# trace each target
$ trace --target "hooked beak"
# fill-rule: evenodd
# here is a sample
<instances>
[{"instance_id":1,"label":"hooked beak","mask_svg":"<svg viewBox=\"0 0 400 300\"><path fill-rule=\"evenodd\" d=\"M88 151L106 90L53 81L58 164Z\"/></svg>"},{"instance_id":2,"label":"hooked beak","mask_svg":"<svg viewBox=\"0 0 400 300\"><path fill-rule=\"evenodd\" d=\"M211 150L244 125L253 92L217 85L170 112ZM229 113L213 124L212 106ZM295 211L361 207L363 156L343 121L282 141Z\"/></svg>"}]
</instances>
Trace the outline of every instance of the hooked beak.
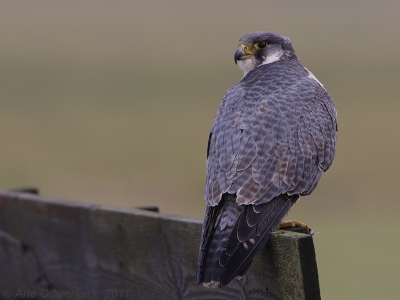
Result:
<instances>
[{"instance_id":1,"label":"hooked beak","mask_svg":"<svg viewBox=\"0 0 400 300\"><path fill-rule=\"evenodd\" d=\"M235 64L237 64L237 61L240 60L244 60L250 58L250 56L254 55L252 51L251 52L250 47L244 44L241 44L236 51L234 56Z\"/></svg>"}]
</instances>

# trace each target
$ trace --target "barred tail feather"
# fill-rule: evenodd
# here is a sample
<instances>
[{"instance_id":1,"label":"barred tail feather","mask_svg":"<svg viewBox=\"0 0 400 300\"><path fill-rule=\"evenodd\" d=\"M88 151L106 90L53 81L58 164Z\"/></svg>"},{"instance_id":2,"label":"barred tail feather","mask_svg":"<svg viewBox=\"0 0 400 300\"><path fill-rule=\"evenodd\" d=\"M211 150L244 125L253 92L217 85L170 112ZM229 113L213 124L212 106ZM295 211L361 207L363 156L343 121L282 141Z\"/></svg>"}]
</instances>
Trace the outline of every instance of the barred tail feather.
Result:
<instances>
[{"instance_id":1,"label":"barred tail feather","mask_svg":"<svg viewBox=\"0 0 400 300\"><path fill-rule=\"evenodd\" d=\"M288 212L293 203L297 200L298 196L292 196L282 195L278 196L266 203L258 205L238 205L236 202L236 195L230 194L224 194L218 205L213 207L207 207L205 220L203 226L203 232L201 241L197 274L196 280L198 284L202 283L203 285L211 287L218 287L225 286L236 277L243 277L248 270L254 257L266 244L269 238L269 233L278 229L280 221Z\"/></svg>"}]
</instances>

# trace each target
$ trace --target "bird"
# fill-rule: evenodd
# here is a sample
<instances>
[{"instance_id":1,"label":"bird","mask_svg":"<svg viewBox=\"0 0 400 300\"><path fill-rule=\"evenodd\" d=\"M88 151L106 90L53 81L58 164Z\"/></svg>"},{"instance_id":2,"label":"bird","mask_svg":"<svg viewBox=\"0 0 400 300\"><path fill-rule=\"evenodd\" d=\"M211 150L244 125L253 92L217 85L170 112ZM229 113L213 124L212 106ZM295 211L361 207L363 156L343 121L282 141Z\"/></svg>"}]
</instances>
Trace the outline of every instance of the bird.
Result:
<instances>
[{"instance_id":1,"label":"bird","mask_svg":"<svg viewBox=\"0 0 400 300\"><path fill-rule=\"evenodd\" d=\"M233 279L240 279L245 275L257 253L266 246L270 233L277 230L282 220L300 197L308 195L315 189L322 174L330 168L335 156L338 126L337 121L337 113L330 95L318 80L299 60L289 38L272 32L260 31L244 35L239 40L237 49L234 55L234 61L244 72L243 78L236 84L228 89L221 102L209 135L207 150L206 182L204 195L206 202L206 207L200 242L200 246L196 276L197 285L218 288L228 285Z\"/></svg>"}]
</instances>

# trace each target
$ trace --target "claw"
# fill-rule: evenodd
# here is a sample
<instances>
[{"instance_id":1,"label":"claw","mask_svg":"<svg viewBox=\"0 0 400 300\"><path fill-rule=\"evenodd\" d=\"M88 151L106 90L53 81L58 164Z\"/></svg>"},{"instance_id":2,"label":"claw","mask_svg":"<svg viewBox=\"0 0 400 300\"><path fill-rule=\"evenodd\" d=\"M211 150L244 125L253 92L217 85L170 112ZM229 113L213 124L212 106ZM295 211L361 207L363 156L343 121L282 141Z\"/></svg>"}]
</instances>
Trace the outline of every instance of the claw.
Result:
<instances>
[{"instance_id":1,"label":"claw","mask_svg":"<svg viewBox=\"0 0 400 300\"><path fill-rule=\"evenodd\" d=\"M312 229L310 228L308 224L296 220L284 221L282 220L280 223L279 229L282 229L294 227L301 227L309 229L309 234L313 235L313 234L317 233Z\"/></svg>"},{"instance_id":2,"label":"claw","mask_svg":"<svg viewBox=\"0 0 400 300\"><path fill-rule=\"evenodd\" d=\"M281 220L280 225L281 230L282 228L297 227L301 227L310 228L308 224L295 220L291 220L289 221L282 221Z\"/></svg>"}]
</instances>

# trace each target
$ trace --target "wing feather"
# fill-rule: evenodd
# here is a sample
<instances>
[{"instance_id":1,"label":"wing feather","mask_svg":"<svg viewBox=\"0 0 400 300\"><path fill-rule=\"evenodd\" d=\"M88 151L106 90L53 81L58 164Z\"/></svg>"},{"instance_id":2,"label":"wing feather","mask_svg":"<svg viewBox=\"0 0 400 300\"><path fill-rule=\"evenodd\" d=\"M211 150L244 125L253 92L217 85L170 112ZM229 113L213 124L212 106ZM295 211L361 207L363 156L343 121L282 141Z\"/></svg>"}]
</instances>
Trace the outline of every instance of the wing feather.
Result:
<instances>
[{"instance_id":1,"label":"wing feather","mask_svg":"<svg viewBox=\"0 0 400 300\"><path fill-rule=\"evenodd\" d=\"M246 75L243 80L228 90L221 103L211 131L207 152L207 175L205 193L207 205L200 249L197 282L213 286L223 286L230 282L234 277L244 275L258 250L264 246L271 231L276 230L280 221L300 195L307 195L314 190L323 172L329 168L335 156L337 127L336 112L328 92L309 73L298 61L284 60L258 67Z\"/></svg>"}]
</instances>

